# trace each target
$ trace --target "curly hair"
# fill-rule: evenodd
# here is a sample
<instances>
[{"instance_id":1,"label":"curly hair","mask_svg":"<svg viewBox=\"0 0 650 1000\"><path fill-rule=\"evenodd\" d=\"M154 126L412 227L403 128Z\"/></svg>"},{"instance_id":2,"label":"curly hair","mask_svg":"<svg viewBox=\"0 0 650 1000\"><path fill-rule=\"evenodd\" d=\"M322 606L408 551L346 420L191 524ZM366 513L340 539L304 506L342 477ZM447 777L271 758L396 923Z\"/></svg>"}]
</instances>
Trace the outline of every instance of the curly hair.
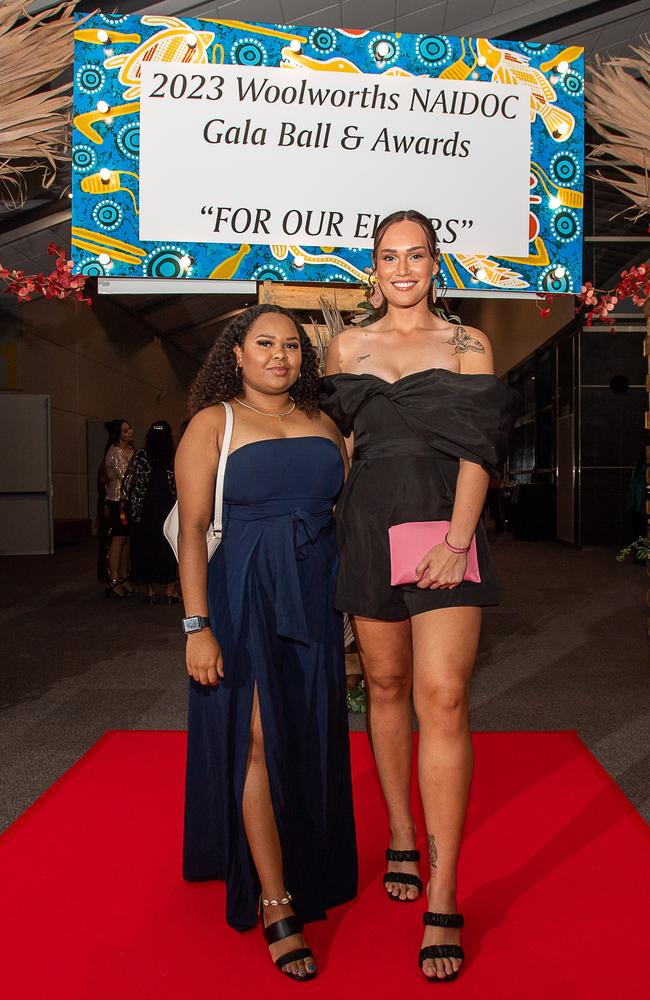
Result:
<instances>
[{"instance_id":1,"label":"curly hair","mask_svg":"<svg viewBox=\"0 0 650 1000\"><path fill-rule=\"evenodd\" d=\"M373 275L376 270L378 253L381 242L388 228L395 223L405 221L411 221L416 223L422 228L430 254L434 261L439 259L438 237L430 219L415 209L398 210L384 218L377 224L374 235L374 243L372 252L373 268ZM434 282L439 286L440 292L437 298L446 313L446 304L439 301L446 291L446 287L439 271ZM429 310L433 312L436 305L436 301L433 296L433 281L427 299ZM378 318L383 317L387 311L387 303L385 298L382 305L375 311ZM366 293L366 299L370 298L373 286L369 284Z\"/></svg>"},{"instance_id":2,"label":"curly hair","mask_svg":"<svg viewBox=\"0 0 650 1000\"><path fill-rule=\"evenodd\" d=\"M302 358L299 378L290 389L290 395L296 406L312 417L318 410L318 394L319 372L317 356L310 340L295 314L286 308L271 304L259 304L245 310L233 319L215 341L190 390L188 405L190 416L211 405L232 399L243 390L242 372L237 370L234 349L235 345L242 346L253 322L264 313L276 313L288 317L293 323L299 335Z\"/></svg>"}]
</instances>

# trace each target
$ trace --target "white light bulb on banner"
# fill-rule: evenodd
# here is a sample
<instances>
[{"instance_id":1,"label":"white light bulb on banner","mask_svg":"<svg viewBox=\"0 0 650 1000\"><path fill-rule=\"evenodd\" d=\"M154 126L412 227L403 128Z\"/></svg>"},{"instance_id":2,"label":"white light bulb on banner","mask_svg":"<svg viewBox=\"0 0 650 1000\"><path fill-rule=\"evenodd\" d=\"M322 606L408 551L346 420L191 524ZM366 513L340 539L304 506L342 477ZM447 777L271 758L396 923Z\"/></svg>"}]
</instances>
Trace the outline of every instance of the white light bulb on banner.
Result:
<instances>
[{"instance_id":1,"label":"white light bulb on banner","mask_svg":"<svg viewBox=\"0 0 650 1000\"><path fill-rule=\"evenodd\" d=\"M551 195L549 199L549 206L554 209L560 207L561 202L559 198L555 195Z\"/></svg>"},{"instance_id":2,"label":"white light bulb on banner","mask_svg":"<svg viewBox=\"0 0 650 1000\"><path fill-rule=\"evenodd\" d=\"M97 33L97 38L100 43L104 44L109 41L109 36L107 31L103 29L99 29Z\"/></svg>"},{"instance_id":3,"label":"white light bulb on banner","mask_svg":"<svg viewBox=\"0 0 650 1000\"><path fill-rule=\"evenodd\" d=\"M557 265L554 270L555 277L561 278L565 276L566 272L566 268L561 265Z\"/></svg>"},{"instance_id":4,"label":"white light bulb on banner","mask_svg":"<svg viewBox=\"0 0 650 1000\"><path fill-rule=\"evenodd\" d=\"M471 75L472 79L477 80L479 79L479 74L477 71L473 71Z\"/></svg>"},{"instance_id":5,"label":"white light bulb on banner","mask_svg":"<svg viewBox=\"0 0 650 1000\"><path fill-rule=\"evenodd\" d=\"M111 259L108 253L102 252L104 253L100 253L98 259L100 264L105 267L109 266L111 263Z\"/></svg>"},{"instance_id":6,"label":"white light bulb on banner","mask_svg":"<svg viewBox=\"0 0 650 1000\"><path fill-rule=\"evenodd\" d=\"M108 113L110 109L108 103L104 100L99 100L96 105L96 109L100 114L104 114Z\"/></svg>"},{"instance_id":7,"label":"white light bulb on banner","mask_svg":"<svg viewBox=\"0 0 650 1000\"><path fill-rule=\"evenodd\" d=\"M114 121L113 117L109 116L108 116L104 118L104 124L109 128L113 127Z\"/></svg>"},{"instance_id":8,"label":"white light bulb on banner","mask_svg":"<svg viewBox=\"0 0 650 1000\"><path fill-rule=\"evenodd\" d=\"M73 198L73 194L72 191L70 191L67 196L70 200L71 199Z\"/></svg>"},{"instance_id":9,"label":"white light bulb on banner","mask_svg":"<svg viewBox=\"0 0 650 1000\"><path fill-rule=\"evenodd\" d=\"M300 268L304 267L305 261L305 257L302 255L296 255L293 262L295 267Z\"/></svg>"},{"instance_id":10,"label":"white light bulb on banner","mask_svg":"<svg viewBox=\"0 0 650 1000\"><path fill-rule=\"evenodd\" d=\"M110 182L111 178L111 170L105 167L100 169L99 174L101 182L106 184Z\"/></svg>"},{"instance_id":11,"label":"white light bulb on banner","mask_svg":"<svg viewBox=\"0 0 650 1000\"><path fill-rule=\"evenodd\" d=\"M191 48L195 48L198 43L198 37L193 33L191 33L186 36L186 44Z\"/></svg>"},{"instance_id":12,"label":"white light bulb on banner","mask_svg":"<svg viewBox=\"0 0 650 1000\"><path fill-rule=\"evenodd\" d=\"M565 74L569 68L569 63L565 60L561 60L557 65L557 71L561 74Z\"/></svg>"},{"instance_id":13,"label":"white light bulb on banner","mask_svg":"<svg viewBox=\"0 0 650 1000\"><path fill-rule=\"evenodd\" d=\"M487 271L483 268L479 268L476 273L476 277L481 281L485 280L487 276Z\"/></svg>"},{"instance_id":14,"label":"white light bulb on banner","mask_svg":"<svg viewBox=\"0 0 650 1000\"><path fill-rule=\"evenodd\" d=\"M568 131L569 127L569 125L565 122L560 122L557 127L557 131L560 135L564 134Z\"/></svg>"},{"instance_id":15,"label":"white light bulb on banner","mask_svg":"<svg viewBox=\"0 0 650 1000\"><path fill-rule=\"evenodd\" d=\"M382 59L390 55L391 47L388 42L384 41L380 41L377 45L375 49L375 55L381 59Z\"/></svg>"},{"instance_id":16,"label":"white light bulb on banner","mask_svg":"<svg viewBox=\"0 0 650 1000\"><path fill-rule=\"evenodd\" d=\"M300 41L297 39L293 39L290 43L289 47L292 51L297 53L301 51L302 46Z\"/></svg>"},{"instance_id":17,"label":"white light bulb on banner","mask_svg":"<svg viewBox=\"0 0 650 1000\"><path fill-rule=\"evenodd\" d=\"M114 49L110 47L106 47L105 49L104 47L104 53L106 57L112 57L114 54Z\"/></svg>"},{"instance_id":18,"label":"white light bulb on banner","mask_svg":"<svg viewBox=\"0 0 650 1000\"><path fill-rule=\"evenodd\" d=\"M487 61L486 57L482 55L478 58L477 62L479 66L483 67L486 65Z\"/></svg>"},{"instance_id":19,"label":"white light bulb on banner","mask_svg":"<svg viewBox=\"0 0 650 1000\"><path fill-rule=\"evenodd\" d=\"M192 262L192 258L188 254L184 254L180 259L179 263L182 268L186 270L191 266Z\"/></svg>"}]
</instances>

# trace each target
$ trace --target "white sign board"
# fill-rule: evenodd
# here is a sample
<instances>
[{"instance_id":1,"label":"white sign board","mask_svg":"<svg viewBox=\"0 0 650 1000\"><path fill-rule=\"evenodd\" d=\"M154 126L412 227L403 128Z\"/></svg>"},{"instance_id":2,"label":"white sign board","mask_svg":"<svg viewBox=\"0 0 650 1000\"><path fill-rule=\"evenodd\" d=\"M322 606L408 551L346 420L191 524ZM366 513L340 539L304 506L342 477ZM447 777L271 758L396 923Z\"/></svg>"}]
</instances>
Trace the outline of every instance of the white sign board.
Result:
<instances>
[{"instance_id":1,"label":"white sign board","mask_svg":"<svg viewBox=\"0 0 650 1000\"><path fill-rule=\"evenodd\" d=\"M178 241L346 247L371 247L375 220L397 209L415 208L434 219L443 248L465 254L488 252L501 256L527 256L529 236L530 91L524 87L407 76L288 70L279 68L142 63L139 238L144 241Z\"/></svg>"}]
</instances>

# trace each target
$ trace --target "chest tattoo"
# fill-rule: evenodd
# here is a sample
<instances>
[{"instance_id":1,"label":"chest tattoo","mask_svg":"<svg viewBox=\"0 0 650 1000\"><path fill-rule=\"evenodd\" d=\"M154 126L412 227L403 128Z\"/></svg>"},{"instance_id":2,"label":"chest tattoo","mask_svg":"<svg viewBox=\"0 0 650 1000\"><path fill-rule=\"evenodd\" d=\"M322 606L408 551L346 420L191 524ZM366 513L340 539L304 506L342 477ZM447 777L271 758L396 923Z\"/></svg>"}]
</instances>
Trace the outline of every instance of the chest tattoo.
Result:
<instances>
[{"instance_id":1,"label":"chest tattoo","mask_svg":"<svg viewBox=\"0 0 650 1000\"><path fill-rule=\"evenodd\" d=\"M459 326L449 341L445 342L454 347L454 354L461 354L470 351L481 353L485 353L485 348L479 340L473 337L467 332L463 326Z\"/></svg>"},{"instance_id":2,"label":"chest tattoo","mask_svg":"<svg viewBox=\"0 0 650 1000\"><path fill-rule=\"evenodd\" d=\"M369 352L368 354L360 355L356 357L357 364L364 360L370 357L371 355Z\"/></svg>"}]
</instances>

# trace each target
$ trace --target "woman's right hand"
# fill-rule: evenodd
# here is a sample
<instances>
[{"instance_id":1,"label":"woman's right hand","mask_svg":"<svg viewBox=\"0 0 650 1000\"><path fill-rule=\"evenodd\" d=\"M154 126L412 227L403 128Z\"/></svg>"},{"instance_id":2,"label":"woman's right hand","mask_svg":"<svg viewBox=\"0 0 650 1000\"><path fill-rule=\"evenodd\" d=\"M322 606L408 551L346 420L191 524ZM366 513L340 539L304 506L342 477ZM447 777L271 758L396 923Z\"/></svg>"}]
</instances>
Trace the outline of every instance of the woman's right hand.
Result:
<instances>
[{"instance_id":1,"label":"woman's right hand","mask_svg":"<svg viewBox=\"0 0 650 1000\"><path fill-rule=\"evenodd\" d=\"M210 629L205 628L198 632L188 635L186 649L186 664L188 674L196 681L204 685L216 686L224 674L222 653L219 644Z\"/></svg>"}]
</instances>

